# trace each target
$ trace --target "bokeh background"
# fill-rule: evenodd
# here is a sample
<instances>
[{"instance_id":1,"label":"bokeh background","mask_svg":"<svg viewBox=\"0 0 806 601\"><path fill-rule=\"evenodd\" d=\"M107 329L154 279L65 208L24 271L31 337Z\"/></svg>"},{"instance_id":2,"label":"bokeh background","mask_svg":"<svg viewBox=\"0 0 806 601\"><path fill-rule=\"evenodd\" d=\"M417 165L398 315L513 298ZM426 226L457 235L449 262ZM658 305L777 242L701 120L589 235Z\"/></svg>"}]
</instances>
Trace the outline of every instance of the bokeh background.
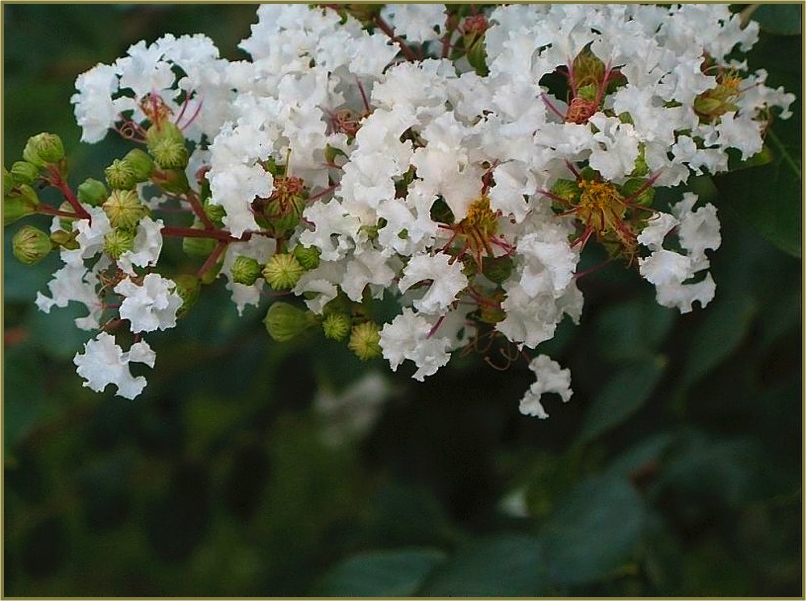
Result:
<instances>
[{"instance_id":1,"label":"bokeh background","mask_svg":"<svg viewBox=\"0 0 806 601\"><path fill-rule=\"evenodd\" d=\"M708 309L683 316L655 304L652 287L633 273L614 265L580 280L587 303L580 326L564 323L555 339L539 348L572 370L574 396L568 404L549 398L547 421L520 415L516 406L531 379L522 362L500 372L474 354L459 358L421 385L403 367L393 375L382 361L363 365L344 349L315 335L283 346L270 341L261 322L266 306L239 318L221 283L211 286L177 329L149 339L159 356L144 394L134 402L82 388L71 359L91 334L74 329L72 308L40 314L32 302L58 264L56 256L26 269L10 255L11 226L4 231L4 529L3 596L160 596L429 595L802 596L802 267L800 257L800 181L778 163L716 180L696 179L691 186L719 208L724 243L712 260L718 295ZM3 164L18 161L27 137L44 130L61 134L69 154L74 184L93 175L128 148L116 140L82 147L69 103L75 77L98 62L111 63L141 38L151 42L164 33L207 33L229 59L245 58L236 47L256 18L251 5L3 5ZM768 21L750 64L769 68L771 84L802 91L800 5L790 5L797 12ZM800 165L802 138L799 100L793 120L774 124L776 137ZM198 266L169 247L177 268ZM602 260L591 247L586 264Z\"/></svg>"}]
</instances>

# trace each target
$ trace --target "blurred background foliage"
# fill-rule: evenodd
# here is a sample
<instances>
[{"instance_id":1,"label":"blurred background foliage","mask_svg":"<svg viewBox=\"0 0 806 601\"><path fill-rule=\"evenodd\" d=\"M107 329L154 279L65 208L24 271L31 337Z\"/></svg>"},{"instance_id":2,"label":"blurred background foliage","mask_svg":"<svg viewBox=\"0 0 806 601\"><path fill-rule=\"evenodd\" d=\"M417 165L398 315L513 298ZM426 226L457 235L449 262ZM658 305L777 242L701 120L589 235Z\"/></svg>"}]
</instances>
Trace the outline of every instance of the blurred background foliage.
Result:
<instances>
[{"instance_id":1,"label":"blurred background foliage","mask_svg":"<svg viewBox=\"0 0 806 601\"><path fill-rule=\"evenodd\" d=\"M133 402L83 388L70 360L90 335L73 328L70 308L41 315L32 302L55 268L54 258L26 269L9 254L13 226L4 234L4 596L156 596L429 595L802 596L802 289L800 251L801 100L797 100L794 119L773 124L772 163L719 178L693 180L692 187L719 207L724 243L712 260L718 296L706 310L682 316L656 305L652 288L635 274L614 265L580 280L587 302L580 327L564 322L556 338L540 348L572 371L574 396L568 404L549 398L547 421L521 416L516 405L531 380L522 363L498 372L475 355L459 358L421 385L404 369L392 374L382 362L362 365L341 347L316 337L284 345L272 344L260 322L266 306L239 318L219 281L176 329L149 340L159 355L144 395ZM114 139L94 146L81 145L69 102L77 75L98 62L111 63L140 38L151 42L164 33L207 33L229 59L243 58L235 44L248 35L255 8L248 5L4 5L4 164L18 160L27 137L44 130L62 134L76 182L100 172L126 148ZM757 13L765 29L749 64L769 69L771 84L802 92L801 30L770 6ZM167 248L179 269L188 263L177 249ZM589 266L602 259L593 252L584 259Z\"/></svg>"}]
</instances>

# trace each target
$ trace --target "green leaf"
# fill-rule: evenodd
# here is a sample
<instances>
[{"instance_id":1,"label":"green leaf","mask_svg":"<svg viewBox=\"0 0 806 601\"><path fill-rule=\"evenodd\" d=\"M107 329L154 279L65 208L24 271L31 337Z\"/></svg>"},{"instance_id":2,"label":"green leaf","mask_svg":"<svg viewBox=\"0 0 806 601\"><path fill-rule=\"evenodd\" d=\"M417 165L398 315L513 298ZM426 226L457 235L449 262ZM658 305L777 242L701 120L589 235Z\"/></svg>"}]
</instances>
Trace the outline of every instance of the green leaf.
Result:
<instances>
[{"instance_id":1,"label":"green leaf","mask_svg":"<svg viewBox=\"0 0 806 601\"><path fill-rule=\"evenodd\" d=\"M759 23L761 29L770 33L780 35L797 35L801 34L802 7L800 4L761 4L752 13L751 18Z\"/></svg>"},{"instance_id":2,"label":"green leaf","mask_svg":"<svg viewBox=\"0 0 806 601\"><path fill-rule=\"evenodd\" d=\"M575 585L603 579L629 563L635 556L638 549L645 512L644 503L633 487L624 478L594 476L580 483L561 501L539 531L552 582L562 585Z\"/></svg>"},{"instance_id":3,"label":"green leaf","mask_svg":"<svg viewBox=\"0 0 806 601\"><path fill-rule=\"evenodd\" d=\"M469 596L473 597L490 596L537 596L547 593L548 587L546 565L540 543L536 537L520 534L504 534L484 538L474 541L460 551L433 574L422 594L429 596Z\"/></svg>"},{"instance_id":4,"label":"green leaf","mask_svg":"<svg viewBox=\"0 0 806 601\"><path fill-rule=\"evenodd\" d=\"M736 291L730 298L723 297L715 301L707 310L702 325L693 332L689 340L689 350L685 367L684 385L689 385L694 383L730 356L743 340L757 311L756 305L753 299Z\"/></svg>"},{"instance_id":5,"label":"green leaf","mask_svg":"<svg viewBox=\"0 0 806 601\"><path fill-rule=\"evenodd\" d=\"M761 157L752 157L737 169L713 178L720 195L719 201L734 209L742 219L780 249L796 257L801 257L802 220L801 216L802 202L802 102L797 98L790 108L792 116L785 120L775 119L766 133L766 146ZM796 93L802 88L802 71L801 66L802 40L799 36L781 37L762 33L758 43L748 55L748 63L751 71L762 68L770 73L766 84L773 89L780 87L789 92ZM759 162L766 163L752 168L741 168ZM785 8L769 6L761 8Z\"/></svg>"},{"instance_id":6,"label":"green leaf","mask_svg":"<svg viewBox=\"0 0 806 601\"><path fill-rule=\"evenodd\" d=\"M654 294L647 294L641 297L622 303L614 304L604 309L597 318L597 345L602 356L614 362L629 362L641 359L655 352L666 337L674 322L675 314L673 310L661 306L655 301Z\"/></svg>"},{"instance_id":7,"label":"green leaf","mask_svg":"<svg viewBox=\"0 0 806 601\"><path fill-rule=\"evenodd\" d=\"M629 366L620 371L609 381L595 398L588 412L578 440L582 445L623 422L636 412L649 397L664 371L666 362L664 358L658 356Z\"/></svg>"},{"instance_id":8,"label":"green leaf","mask_svg":"<svg viewBox=\"0 0 806 601\"><path fill-rule=\"evenodd\" d=\"M329 596L366 596L373 597L396 596L410 596L416 593L429 573L445 558L441 551L429 549L410 550L381 551L357 555L341 562L326 575L319 587L316 595Z\"/></svg>"}]
</instances>

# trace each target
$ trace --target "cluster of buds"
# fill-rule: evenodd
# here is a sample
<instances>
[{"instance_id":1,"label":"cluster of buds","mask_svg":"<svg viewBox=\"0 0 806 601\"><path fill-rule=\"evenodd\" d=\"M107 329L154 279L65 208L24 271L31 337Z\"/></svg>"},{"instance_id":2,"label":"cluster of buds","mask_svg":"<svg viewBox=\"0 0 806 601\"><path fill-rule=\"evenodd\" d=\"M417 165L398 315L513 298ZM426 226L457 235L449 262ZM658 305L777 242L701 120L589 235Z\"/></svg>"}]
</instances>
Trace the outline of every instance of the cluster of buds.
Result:
<instances>
[{"instance_id":1,"label":"cluster of buds","mask_svg":"<svg viewBox=\"0 0 806 601\"><path fill-rule=\"evenodd\" d=\"M53 216L50 235L27 225L15 234L15 256L30 264L57 247L65 264L36 302L43 311L77 301L90 311L77 325L102 331L74 358L80 374L94 391L116 383L120 395L131 397L141 392L146 380L130 376L129 362L155 363L143 333L173 327L205 287L223 278L238 312L271 298L264 322L270 338L281 343L312 331L344 344L363 361L383 356L393 370L410 361L417 380L434 375L458 349L499 350L509 364L552 337L561 319L579 320L583 305L577 266L587 244L597 244L655 286L658 303L686 312L714 298L708 255L721 241L715 208L682 189L680 202L668 207L656 202L655 189L684 187L690 175L727 171L729 151L748 159L761 150L770 116L787 117L792 95L765 86L765 72L748 73L736 56L750 48L758 36L755 24L744 27L726 6L512 5L479 10L459 5L262 5L250 37L240 44L253 60L229 63L204 36L165 37L149 46L139 43L113 65L99 65L79 77L73 102L85 142L96 142L113 130L139 146L106 167L104 182L88 178L73 193L66 181L66 166L58 137L36 136L4 178L4 223L36 214ZM528 361L537 379L520 404L522 413L547 417L539 398L549 392L570 399L570 373L542 354ZM163 238L180 238L183 250L200 264L194 273L159 273ZM39 201L36 184L55 186L66 199L58 208ZM401 311L386 323L372 305L377 298L396 299ZM128 352L117 345L127 331L132 335ZM154 216L171 213L170 226Z\"/></svg>"}]
</instances>

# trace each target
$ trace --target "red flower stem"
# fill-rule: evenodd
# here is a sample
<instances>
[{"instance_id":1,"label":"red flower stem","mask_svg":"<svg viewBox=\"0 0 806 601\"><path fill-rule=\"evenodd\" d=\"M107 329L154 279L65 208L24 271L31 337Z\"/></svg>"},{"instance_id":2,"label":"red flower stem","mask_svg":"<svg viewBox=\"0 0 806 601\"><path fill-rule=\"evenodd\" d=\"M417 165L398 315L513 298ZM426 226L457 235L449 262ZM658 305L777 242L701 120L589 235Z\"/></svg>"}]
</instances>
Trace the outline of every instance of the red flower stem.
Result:
<instances>
[{"instance_id":1,"label":"red flower stem","mask_svg":"<svg viewBox=\"0 0 806 601\"><path fill-rule=\"evenodd\" d=\"M76 212L76 216L82 219L91 219L90 215L84 208L66 182L65 182L56 166L49 166L48 169L51 175L49 183L59 190Z\"/></svg>"},{"instance_id":2,"label":"red flower stem","mask_svg":"<svg viewBox=\"0 0 806 601\"><path fill-rule=\"evenodd\" d=\"M48 205L43 205L41 204L37 206L37 212L43 214L61 217L77 219L80 217L77 213L62 211L54 208Z\"/></svg>"},{"instance_id":3,"label":"red flower stem","mask_svg":"<svg viewBox=\"0 0 806 601\"><path fill-rule=\"evenodd\" d=\"M216 227L206 213L199 199L193 190L189 190L186 195L186 199L190 205L195 215L197 216L204 226L205 230L215 230Z\"/></svg>"},{"instance_id":4,"label":"red flower stem","mask_svg":"<svg viewBox=\"0 0 806 601\"><path fill-rule=\"evenodd\" d=\"M419 59L414 52L409 48L401 38L395 35L394 31L385 20L379 16L375 16L374 21L378 28L400 47L403 54L409 61L415 62Z\"/></svg>"},{"instance_id":5,"label":"red flower stem","mask_svg":"<svg viewBox=\"0 0 806 601\"><path fill-rule=\"evenodd\" d=\"M215 229L211 230L172 226L167 226L162 228L161 233L164 236L184 237L207 238L218 240L226 244L232 242L249 240L251 233L245 233L243 237L239 238L233 237L229 231Z\"/></svg>"},{"instance_id":6,"label":"red flower stem","mask_svg":"<svg viewBox=\"0 0 806 601\"><path fill-rule=\"evenodd\" d=\"M205 274L208 271L213 268L223 252L227 247L228 243L225 241L220 241L208 257L197 273L197 277L201 279Z\"/></svg>"}]
</instances>

